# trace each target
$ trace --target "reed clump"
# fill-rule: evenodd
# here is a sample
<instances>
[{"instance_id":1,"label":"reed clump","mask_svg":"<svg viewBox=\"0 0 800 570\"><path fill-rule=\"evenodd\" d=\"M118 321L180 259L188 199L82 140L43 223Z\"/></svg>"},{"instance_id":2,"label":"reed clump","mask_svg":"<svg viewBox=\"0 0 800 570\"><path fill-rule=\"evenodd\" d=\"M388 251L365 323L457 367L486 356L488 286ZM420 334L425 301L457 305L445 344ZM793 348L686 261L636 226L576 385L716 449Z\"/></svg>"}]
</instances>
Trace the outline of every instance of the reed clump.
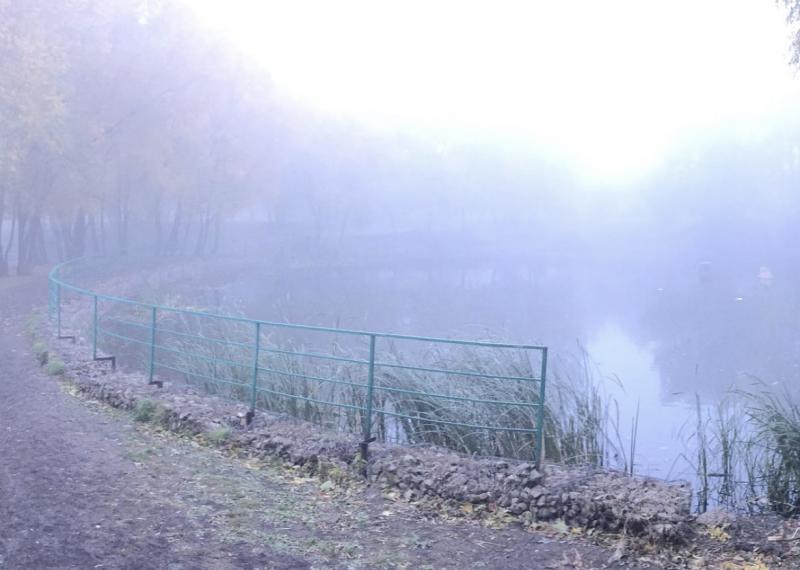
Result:
<instances>
[{"instance_id":1,"label":"reed clump","mask_svg":"<svg viewBox=\"0 0 800 570\"><path fill-rule=\"evenodd\" d=\"M696 426L688 438L694 453L687 457L697 473L696 508L700 513L713 506L720 506L732 510L752 513L773 512L788 516L800 514L800 408L795 395L787 390L776 390L762 382L756 382L751 389L734 391L714 406L703 406L698 397L696 403Z\"/></svg>"},{"instance_id":2,"label":"reed clump","mask_svg":"<svg viewBox=\"0 0 800 570\"><path fill-rule=\"evenodd\" d=\"M540 364L535 355L520 350L428 343L413 345L383 339L375 358L372 435L381 441L417 445L431 444L447 447L467 454L532 459L538 442L532 430L539 426ZM156 374L196 386L209 393L250 403L254 372L257 365L256 407L290 415L339 431L361 432L365 421L368 344L360 337L267 327L260 329L258 361L254 360L256 337L254 323L231 315L227 318L165 310L157 313L155 365ZM563 463L613 466L628 469L628 459L621 448L615 420L616 403L604 393L600 379L582 348L578 356L555 362L548 374L543 414L545 458ZM115 307L103 314L102 327L125 338L108 335L102 340L134 368L141 369L149 362L149 316L138 307Z\"/></svg>"}]
</instances>

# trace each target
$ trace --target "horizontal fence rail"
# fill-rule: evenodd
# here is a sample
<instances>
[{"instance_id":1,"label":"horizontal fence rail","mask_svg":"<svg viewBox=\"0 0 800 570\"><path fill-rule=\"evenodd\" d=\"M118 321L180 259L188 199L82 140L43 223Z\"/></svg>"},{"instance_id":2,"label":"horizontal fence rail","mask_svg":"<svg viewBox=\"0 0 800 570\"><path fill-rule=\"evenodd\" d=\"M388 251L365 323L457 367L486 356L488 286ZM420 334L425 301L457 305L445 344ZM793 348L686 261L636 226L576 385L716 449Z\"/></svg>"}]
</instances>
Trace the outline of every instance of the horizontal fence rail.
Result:
<instances>
[{"instance_id":1,"label":"horizontal fence rail","mask_svg":"<svg viewBox=\"0 0 800 570\"><path fill-rule=\"evenodd\" d=\"M369 443L376 440L409 444L436 444L469 453L541 460L544 441L546 373L548 349L544 346L426 337L266 321L157 304L101 293L72 283L80 274L82 259L56 265L49 274L49 315L58 337L75 339L80 333L90 340L93 359L121 361L129 368L145 372L150 383L161 386L165 380L193 384L210 393L249 404L248 422L259 409L289 414L341 431L361 432L362 457L366 457Z\"/></svg>"}]
</instances>

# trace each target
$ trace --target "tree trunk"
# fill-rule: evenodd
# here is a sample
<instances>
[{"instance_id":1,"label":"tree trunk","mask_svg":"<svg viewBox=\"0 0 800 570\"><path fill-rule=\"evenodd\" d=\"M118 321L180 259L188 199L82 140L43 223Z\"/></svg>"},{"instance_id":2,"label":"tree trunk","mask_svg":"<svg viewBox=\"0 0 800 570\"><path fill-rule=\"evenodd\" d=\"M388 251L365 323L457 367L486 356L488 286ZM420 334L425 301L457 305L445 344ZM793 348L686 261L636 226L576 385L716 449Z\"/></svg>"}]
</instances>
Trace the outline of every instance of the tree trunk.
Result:
<instances>
[{"instance_id":1,"label":"tree trunk","mask_svg":"<svg viewBox=\"0 0 800 570\"><path fill-rule=\"evenodd\" d=\"M195 248L194 255L200 257L204 256L208 236L209 224L208 209L206 209L201 216L200 221Z\"/></svg>"},{"instance_id":2,"label":"tree trunk","mask_svg":"<svg viewBox=\"0 0 800 570\"><path fill-rule=\"evenodd\" d=\"M214 233L212 250L212 254L217 255L219 250L219 246L221 230L221 226L222 214L218 211L214 218Z\"/></svg>"},{"instance_id":3,"label":"tree trunk","mask_svg":"<svg viewBox=\"0 0 800 570\"><path fill-rule=\"evenodd\" d=\"M0 277L8 276L8 265L6 257L3 254L5 250L3 246L4 238L3 233L5 217L5 210L6 190L5 186L0 186ZM13 234L13 227L12 232Z\"/></svg>"},{"instance_id":4,"label":"tree trunk","mask_svg":"<svg viewBox=\"0 0 800 570\"><path fill-rule=\"evenodd\" d=\"M44 230L41 214L36 213L31 224L31 252L30 259L31 267L40 264L45 264L48 260Z\"/></svg>"},{"instance_id":5,"label":"tree trunk","mask_svg":"<svg viewBox=\"0 0 800 570\"><path fill-rule=\"evenodd\" d=\"M18 204L16 210L16 216L18 220L17 229L17 267L16 271L18 275L25 275L28 270L29 247L28 238L28 216Z\"/></svg>"},{"instance_id":6,"label":"tree trunk","mask_svg":"<svg viewBox=\"0 0 800 570\"><path fill-rule=\"evenodd\" d=\"M12 212L11 225L9 233L9 238L4 250L0 251L0 257L5 268L5 275L10 274L10 262L9 258L14 242L17 219L16 212Z\"/></svg>"},{"instance_id":7,"label":"tree trunk","mask_svg":"<svg viewBox=\"0 0 800 570\"><path fill-rule=\"evenodd\" d=\"M87 227L86 214L83 208L79 208L74 221L70 237L70 257L75 258L84 256L86 251L86 237Z\"/></svg>"},{"instance_id":8,"label":"tree trunk","mask_svg":"<svg viewBox=\"0 0 800 570\"><path fill-rule=\"evenodd\" d=\"M94 214L89 214L88 219L88 227L90 236L91 244L91 250L93 255L96 256L100 254L97 225L96 218Z\"/></svg>"},{"instance_id":9,"label":"tree trunk","mask_svg":"<svg viewBox=\"0 0 800 570\"><path fill-rule=\"evenodd\" d=\"M160 197L156 202L153 213L154 230L155 236L154 251L156 255L161 255L164 249L163 236L163 228L161 210L161 201Z\"/></svg>"},{"instance_id":10,"label":"tree trunk","mask_svg":"<svg viewBox=\"0 0 800 570\"><path fill-rule=\"evenodd\" d=\"M182 204L178 202L171 226L170 232L167 241L165 251L166 254L171 255L177 253L179 243L180 229L182 218Z\"/></svg>"},{"instance_id":11,"label":"tree trunk","mask_svg":"<svg viewBox=\"0 0 800 570\"><path fill-rule=\"evenodd\" d=\"M105 257L107 253L106 244L105 216L104 213L105 211L103 207L101 207L99 223L100 243L100 247L99 254Z\"/></svg>"},{"instance_id":12,"label":"tree trunk","mask_svg":"<svg viewBox=\"0 0 800 570\"><path fill-rule=\"evenodd\" d=\"M117 227L117 238L118 252L120 256L126 256L128 253L128 216L127 207L121 203L117 207L118 212Z\"/></svg>"}]
</instances>

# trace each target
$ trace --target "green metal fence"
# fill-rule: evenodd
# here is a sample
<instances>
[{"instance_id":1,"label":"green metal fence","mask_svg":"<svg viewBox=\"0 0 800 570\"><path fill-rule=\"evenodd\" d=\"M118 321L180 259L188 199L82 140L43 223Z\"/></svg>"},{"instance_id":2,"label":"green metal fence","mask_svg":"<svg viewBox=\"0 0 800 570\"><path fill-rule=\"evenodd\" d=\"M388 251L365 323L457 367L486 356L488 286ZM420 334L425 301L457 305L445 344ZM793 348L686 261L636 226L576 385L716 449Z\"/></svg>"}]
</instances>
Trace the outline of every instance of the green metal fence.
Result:
<instances>
[{"instance_id":1,"label":"green metal fence","mask_svg":"<svg viewBox=\"0 0 800 570\"><path fill-rule=\"evenodd\" d=\"M466 452L541 460L544 438L547 347L541 346L446 339L264 321L185 308L177 308L99 293L73 283L80 261L69 261L53 267L49 275L49 314L60 338L73 338L82 333L91 341L92 357L145 372L149 382L161 386L164 380L191 383L217 395L249 403L248 420L260 409L289 413L335 429L361 432L363 454L373 440L440 444Z\"/></svg>"}]
</instances>

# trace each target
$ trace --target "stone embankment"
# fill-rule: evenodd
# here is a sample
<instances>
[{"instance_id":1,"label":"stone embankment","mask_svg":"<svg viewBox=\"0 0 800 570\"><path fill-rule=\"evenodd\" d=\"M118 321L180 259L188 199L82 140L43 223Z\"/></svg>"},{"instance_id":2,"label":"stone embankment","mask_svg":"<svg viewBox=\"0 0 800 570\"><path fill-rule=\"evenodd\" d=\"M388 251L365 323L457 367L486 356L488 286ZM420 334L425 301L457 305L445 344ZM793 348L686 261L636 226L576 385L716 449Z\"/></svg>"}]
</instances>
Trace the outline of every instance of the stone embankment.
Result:
<instances>
[{"instance_id":1,"label":"stone embankment","mask_svg":"<svg viewBox=\"0 0 800 570\"><path fill-rule=\"evenodd\" d=\"M49 343L66 363L65 377L85 396L117 408L132 410L145 401L154 404L154 420L169 430L192 435L225 432L224 444L245 454L261 458L276 458L322 476L358 477L366 470L368 482L411 502L432 503L471 516L502 512L524 524L560 520L571 526L644 537L661 542L680 542L691 530L690 500L691 490L687 484L673 484L590 467L569 467L547 464L540 470L533 463L469 457L442 448L394 446L372 443L367 465L360 460L359 443L357 436L325 431L307 422L286 416L259 412L251 425L246 425L246 406L204 394L189 386L165 381L163 388L147 384L146 378L140 374L110 370L109 363L91 361L85 341L79 339L75 345L61 340Z\"/></svg>"}]
</instances>

